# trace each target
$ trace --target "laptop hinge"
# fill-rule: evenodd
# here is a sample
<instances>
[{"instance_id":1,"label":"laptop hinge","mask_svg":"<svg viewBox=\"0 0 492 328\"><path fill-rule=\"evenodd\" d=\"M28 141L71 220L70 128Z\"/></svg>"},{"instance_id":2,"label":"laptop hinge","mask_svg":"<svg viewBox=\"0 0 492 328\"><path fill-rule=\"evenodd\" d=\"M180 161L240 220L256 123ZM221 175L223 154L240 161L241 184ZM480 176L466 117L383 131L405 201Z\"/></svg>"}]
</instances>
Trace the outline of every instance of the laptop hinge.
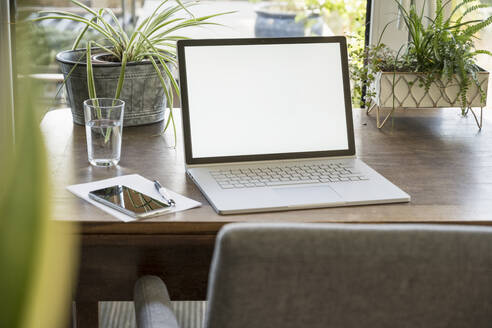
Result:
<instances>
[{"instance_id":1,"label":"laptop hinge","mask_svg":"<svg viewBox=\"0 0 492 328\"><path fill-rule=\"evenodd\" d=\"M327 157L305 158L290 159L272 160L254 161L232 162L217 163L195 164L185 164L185 168L204 167L220 166L241 165L253 165L257 164L280 163L284 163L295 162L308 161L327 160L348 159L352 159L356 158L356 155L352 155L348 156L333 156Z\"/></svg>"}]
</instances>

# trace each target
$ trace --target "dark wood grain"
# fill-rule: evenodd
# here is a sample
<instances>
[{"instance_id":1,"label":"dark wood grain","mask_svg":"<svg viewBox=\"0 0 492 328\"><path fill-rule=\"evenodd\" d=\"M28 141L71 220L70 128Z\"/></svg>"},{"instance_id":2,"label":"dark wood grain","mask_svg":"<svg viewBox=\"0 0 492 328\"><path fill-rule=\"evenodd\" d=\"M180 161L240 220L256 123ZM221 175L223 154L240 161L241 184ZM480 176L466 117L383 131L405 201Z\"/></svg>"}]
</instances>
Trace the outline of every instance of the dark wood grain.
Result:
<instances>
[{"instance_id":1,"label":"dark wood grain","mask_svg":"<svg viewBox=\"0 0 492 328\"><path fill-rule=\"evenodd\" d=\"M51 166L53 219L78 223L81 239L80 267L76 297L79 327L94 327L94 302L105 300L131 300L134 281L143 274L156 274L166 280L172 299L191 300L204 299L210 262L216 233L227 222L406 222L484 224L492 224L492 125L485 110L483 130L479 132L472 117L462 118L456 109L422 109L397 112L393 121L380 130L375 127L375 117L366 115L364 111L354 110L354 120L357 153L360 158L413 197L410 203L385 205L363 206L267 213L220 216L214 212L197 188L186 176L185 171L181 132L175 149L171 132L161 137L162 124L123 129L122 160L117 168L95 168L88 164L84 127L72 125L70 113L67 109L48 112L41 125L46 142ZM67 192L65 186L134 173L138 173L150 179L159 179L167 188L204 203L200 208L132 223L123 223ZM180 131L179 108L176 113Z\"/></svg>"},{"instance_id":2,"label":"dark wood grain","mask_svg":"<svg viewBox=\"0 0 492 328\"><path fill-rule=\"evenodd\" d=\"M74 326L77 328L82 328L87 327L92 328L98 328L99 324L98 325L99 320L98 315L98 307L99 305L97 301L85 302L79 301L75 303L75 310L74 312L75 322Z\"/></svg>"},{"instance_id":3,"label":"dark wood grain","mask_svg":"<svg viewBox=\"0 0 492 328\"><path fill-rule=\"evenodd\" d=\"M165 281L173 300L204 300L207 283L208 270L211 260L215 238L215 235L137 235L119 235L82 235L82 250L80 256L79 281L77 295L77 301L88 301L96 299L100 301L131 300L135 281L142 275L150 274L159 276ZM85 277L98 277L97 283ZM108 293L108 287L112 290Z\"/></svg>"},{"instance_id":4,"label":"dark wood grain","mask_svg":"<svg viewBox=\"0 0 492 328\"><path fill-rule=\"evenodd\" d=\"M163 128L161 124L124 129L123 138L122 159L118 168L97 168L90 166L87 160L84 127L72 125L68 110L59 110L48 113L41 124L46 139L52 165L54 219L80 222L82 233L111 234L213 233L226 222L247 221L386 222L481 222L485 223L492 219L492 127L485 112L484 128L479 133L472 117L461 118L457 109L421 109L397 112L392 126L391 122L382 130L375 129L375 118L359 110L354 111L357 151L360 158L412 196L412 202L401 204L365 206L240 215L220 216L216 214L193 183L186 177L181 136L178 132L178 144L175 150L172 146L174 142L171 133L161 136L154 136ZM204 207L132 223L125 224L87 203L75 197L64 189L67 185L92 181L131 173L138 173L148 178L157 178L170 189L204 203Z\"/></svg>"}]
</instances>

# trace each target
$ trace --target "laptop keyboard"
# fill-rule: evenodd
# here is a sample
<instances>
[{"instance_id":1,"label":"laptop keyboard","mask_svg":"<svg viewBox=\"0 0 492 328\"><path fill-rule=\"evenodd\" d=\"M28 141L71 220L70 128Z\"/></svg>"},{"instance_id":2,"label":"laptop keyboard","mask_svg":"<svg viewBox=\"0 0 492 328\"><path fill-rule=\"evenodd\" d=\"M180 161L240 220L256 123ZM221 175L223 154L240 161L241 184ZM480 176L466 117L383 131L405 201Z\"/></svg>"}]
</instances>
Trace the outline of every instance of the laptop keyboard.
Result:
<instances>
[{"instance_id":1,"label":"laptop keyboard","mask_svg":"<svg viewBox=\"0 0 492 328\"><path fill-rule=\"evenodd\" d=\"M247 188L289 185L327 183L368 180L368 178L363 175L352 166L346 163L330 163L328 164L315 164L284 166L273 166L256 168L223 169L210 171L212 176L222 189Z\"/></svg>"}]
</instances>

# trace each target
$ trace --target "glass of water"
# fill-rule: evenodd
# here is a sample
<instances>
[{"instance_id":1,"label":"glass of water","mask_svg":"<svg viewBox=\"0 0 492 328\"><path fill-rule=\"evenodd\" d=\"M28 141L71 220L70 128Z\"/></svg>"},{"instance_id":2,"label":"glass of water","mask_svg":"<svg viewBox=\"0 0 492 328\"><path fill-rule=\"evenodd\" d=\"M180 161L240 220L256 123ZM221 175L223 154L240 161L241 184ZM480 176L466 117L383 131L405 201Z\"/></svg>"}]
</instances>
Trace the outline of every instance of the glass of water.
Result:
<instances>
[{"instance_id":1,"label":"glass of water","mask_svg":"<svg viewBox=\"0 0 492 328\"><path fill-rule=\"evenodd\" d=\"M84 101L84 112L86 132L88 159L93 166L108 167L117 165L120 159L122 135L122 127L125 102L119 99L105 98L88 99Z\"/></svg>"}]
</instances>

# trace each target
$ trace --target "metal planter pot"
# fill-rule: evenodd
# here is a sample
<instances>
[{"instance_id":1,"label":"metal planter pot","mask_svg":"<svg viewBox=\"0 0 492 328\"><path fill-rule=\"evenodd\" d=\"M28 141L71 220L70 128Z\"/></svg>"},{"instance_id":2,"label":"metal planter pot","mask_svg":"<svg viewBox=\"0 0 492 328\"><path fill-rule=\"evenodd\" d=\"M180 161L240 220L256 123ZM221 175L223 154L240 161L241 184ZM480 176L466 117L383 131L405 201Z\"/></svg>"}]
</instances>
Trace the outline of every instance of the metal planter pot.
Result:
<instances>
[{"instance_id":1,"label":"metal planter pot","mask_svg":"<svg viewBox=\"0 0 492 328\"><path fill-rule=\"evenodd\" d=\"M378 128L382 128L395 109L418 108L442 108L461 107L461 100L459 94L459 79L455 74L449 81L445 78L434 81L427 92L424 87L419 87L419 75L424 73L388 72L378 72L374 82L370 89L375 94L372 100L372 104L368 109L369 114L375 107L377 118L377 124ZM481 130L482 124L482 111L486 104L486 98L482 99L479 87L472 82L467 92L467 111L471 111L476 121L477 125ZM489 72L485 71L479 71L477 76L481 89L487 95ZM391 111L380 121L380 109L390 109ZM481 109L479 118L475 113L473 107Z\"/></svg>"},{"instance_id":2,"label":"metal planter pot","mask_svg":"<svg viewBox=\"0 0 492 328\"><path fill-rule=\"evenodd\" d=\"M296 13L286 12L275 8L279 5L264 4L259 6L256 10L255 33L255 37L301 37L312 34L317 35L322 35L323 31L323 21L319 14L313 14L307 18L309 19L314 19L315 23L310 28L310 32L305 26L305 21L295 22Z\"/></svg>"},{"instance_id":3,"label":"metal planter pot","mask_svg":"<svg viewBox=\"0 0 492 328\"><path fill-rule=\"evenodd\" d=\"M119 98L125 101L124 126L135 126L158 122L164 120L166 101L163 89L157 74L151 62L132 62L127 64L122 91ZM84 125L83 101L89 98L87 83L87 71L85 53L85 49L70 51L64 51L57 54L56 58L60 65L62 73L66 79L70 71L74 69L66 81L67 96L72 112L74 123ZM93 72L97 97L114 97L120 73L121 63L93 61ZM93 49L92 53L96 56L104 53L98 49ZM78 65L74 68L76 62Z\"/></svg>"}]
</instances>

